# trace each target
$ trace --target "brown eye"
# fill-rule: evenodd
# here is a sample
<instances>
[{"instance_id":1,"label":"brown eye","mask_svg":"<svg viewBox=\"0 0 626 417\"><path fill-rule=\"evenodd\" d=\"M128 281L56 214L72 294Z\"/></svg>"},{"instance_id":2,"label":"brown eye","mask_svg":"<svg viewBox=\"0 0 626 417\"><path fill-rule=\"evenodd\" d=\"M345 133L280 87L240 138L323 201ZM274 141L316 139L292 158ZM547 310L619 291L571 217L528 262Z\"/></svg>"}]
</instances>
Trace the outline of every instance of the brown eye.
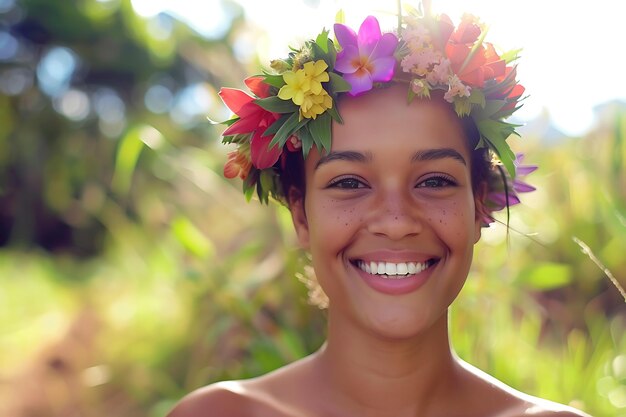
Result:
<instances>
[{"instance_id":1,"label":"brown eye","mask_svg":"<svg viewBox=\"0 0 626 417\"><path fill-rule=\"evenodd\" d=\"M440 175L436 176L430 177L421 182L417 184L416 188L440 188L449 187L457 185L455 181L451 178L447 176Z\"/></svg>"},{"instance_id":2,"label":"brown eye","mask_svg":"<svg viewBox=\"0 0 626 417\"><path fill-rule=\"evenodd\" d=\"M354 189L365 188L366 186L362 181L356 178L350 177L341 178L332 182L329 186L329 188L350 189Z\"/></svg>"}]
</instances>

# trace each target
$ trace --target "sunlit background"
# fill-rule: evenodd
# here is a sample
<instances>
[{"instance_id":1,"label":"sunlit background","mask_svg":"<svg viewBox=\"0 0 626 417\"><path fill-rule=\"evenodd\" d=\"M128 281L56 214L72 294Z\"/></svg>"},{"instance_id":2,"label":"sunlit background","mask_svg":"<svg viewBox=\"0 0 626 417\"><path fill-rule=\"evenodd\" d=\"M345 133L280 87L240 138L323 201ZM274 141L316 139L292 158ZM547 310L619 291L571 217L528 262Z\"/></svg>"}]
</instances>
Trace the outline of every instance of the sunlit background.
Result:
<instances>
[{"instance_id":1,"label":"sunlit background","mask_svg":"<svg viewBox=\"0 0 626 417\"><path fill-rule=\"evenodd\" d=\"M396 1L266 0L75 0L0 0L0 414L15 417L107 416L160 417L185 393L216 380L259 375L314 351L323 340L324 314L307 304L306 288L294 277L302 272L307 258L297 250L287 211L275 204L244 203L238 182L223 180L222 169L227 149L219 144L220 129L207 121L230 117L217 95L220 86L241 87L243 78L334 23L337 10L345 10L347 23L356 28L367 14L376 14L388 30L395 26ZM526 153L526 161L541 166L528 180L539 188L511 211L510 230L499 224L484 231L468 284L453 309L452 339L459 355L520 390L578 407L597 417L626 417L626 303L615 284L626 285L626 88L620 31L626 6L617 1L600 0L590 3L558 1L433 0L433 10L447 12L456 22L464 11L479 15L490 27L489 39L504 49L524 48L517 73L530 94L519 114L523 138L512 140L514 150ZM579 249L574 236L587 244L615 281Z\"/></svg>"},{"instance_id":2,"label":"sunlit background","mask_svg":"<svg viewBox=\"0 0 626 417\"><path fill-rule=\"evenodd\" d=\"M533 0L518 2L495 0L434 0L432 5L435 12L446 13L457 22L464 12L475 14L491 27L489 37L505 50L523 48L523 63L519 68L520 78L531 94L519 116L527 122L547 112L557 129L568 135L581 135L593 125L597 106L613 100L626 101L626 83L623 79L623 70L626 66L626 55L621 53L623 38L619 31L626 13L626 4L618 1L601 0L591 3L556 0L549 1ZM281 1L238 0L244 6L245 17L265 35L260 39L256 36L241 40L239 51L243 60L248 60L258 52L263 63L288 53L288 45L296 45L318 33L322 27L330 28L334 22L337 10L345 10L347 23L355 27L369 14L376 14L389 30L395 27L396 0L368 0L360 1L336 0ZM200 5L194 0L169 1L165 0L133 0L132 4L141 16L152 17L165 10L174 14L208 37L218 37L228 28L229 12L218 0L207 1Z\"/></svg>"}]
</instances>

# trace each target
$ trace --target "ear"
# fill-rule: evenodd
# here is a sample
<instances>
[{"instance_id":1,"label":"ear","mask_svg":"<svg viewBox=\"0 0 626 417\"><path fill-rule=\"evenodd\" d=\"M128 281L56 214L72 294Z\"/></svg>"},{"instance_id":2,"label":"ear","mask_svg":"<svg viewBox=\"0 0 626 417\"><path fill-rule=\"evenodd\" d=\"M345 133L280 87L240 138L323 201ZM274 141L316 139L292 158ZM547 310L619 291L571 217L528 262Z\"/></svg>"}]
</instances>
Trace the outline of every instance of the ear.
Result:
<instances>
[{"instance_id":1,"label":"ear","mask_svg":"<svg viewBox=\"0 0 626 417\"><path fill-rule=\"evenodd\" d=\"M288 197L288 202L294 226L300 245L303 249L309 249L309 228L304 205L304 197L301 191L293 187L289 190Z\"/></svg>"},{"instance_id":2,"label":"ear","mask_svg":"<svg viewBox=\"0 0 626 417\"><path fill-rule=\"evenodd\" d=\"M474 236L474 243L476 243L480 240L482 227L484 218L489 216L486 207L486 200L488 192L488 186L486 182L482 182L477 188L474 192L475 215Z\"/></svg>"}]
</instances>

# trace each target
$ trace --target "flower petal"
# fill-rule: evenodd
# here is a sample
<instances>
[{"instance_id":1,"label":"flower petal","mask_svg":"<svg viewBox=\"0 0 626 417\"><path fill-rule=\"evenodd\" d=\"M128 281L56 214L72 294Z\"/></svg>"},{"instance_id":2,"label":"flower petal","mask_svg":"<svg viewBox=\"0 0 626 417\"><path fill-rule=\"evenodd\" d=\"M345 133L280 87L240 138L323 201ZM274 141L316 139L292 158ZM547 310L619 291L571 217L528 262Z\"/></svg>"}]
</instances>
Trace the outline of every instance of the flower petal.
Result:
<instances>
[{"instance_id":1,"label":"flower petal","mask_svg":"<svg viewBox=\"0 0 626 417\"><path fill-rule=\"evenodd\" d=\"M232 179L238 176L240 171L240 167L236 164L234 160L230 159L229 159L227 163L225 165L223 169L223 173L225 178Z\"/></svg>"},{"instance_id":2,"label":"flower petal","mask_svg":"<svg viewBox=\"0 0 626 417\"><path fill-rule=\"evenodd\" d=\"M525 166L520 166L516 167L516 172L518 176L525 176L535 171L538 167L539 166L533 165L523 165Z\"/></svg>"},{"instance_id":3,"label":"flower petal","mask_svg":"<svg viewBox=\"0 0 626 417\"><path fill-rule=\"evenodd\" d=\"M388 82L393 78L396 62L395 58L392 56L388 57L380 58L372 62L373 70L371 77L373 81L378 82Z\"/></svg>"},{"instance_id":4,"label":"flower petal","mask_svg":"<svg viewBox=\"0 0 626 417\"><path fill-rule=\"evenodd\" d=\"M349 27L339 23L334 24L334 32L337 39L339 43L343 49L351 45L356 47L358 43L357 42L357 35L355 31Z\"/></svg>"},{"instance_id":5,"label":"flower petal","mask_svg":"<svg viewBox=\"0 0 626 417\"><path fill-rule=\"evenodd\" d=\"M519 180L514 180L514 188L515 192L519 193L524 192L531 192L536 190L537 189L529 184L528 184Z\"/></svg>"},{"instance_id":6,"label":"flower petal","mask_svg":"<svg viewBox=\"0 0 626 417\"><path fill-rule=\"evenodd\" d=\"M342 51L338 53L334 69L345 74L354 73L358 68L353 65L353 61L360 62L359 51L357 45L350 45L345 47Z\"/></svg>"},{"instance_id":7,"label":"flower petal","mask_svg":"<svg viewBox=\"0 0 626 417\"><path fill-rule=\"evenodd\" d=\"M370 56L371 61L381 57L393 56L395 50L398 43L398 38L392 33L385 33L380 39L377 43L375 47Z\"/></svg>"},{"instance_id":8,"label":"flower petal","mask_svg":"<svg viewBox=\"0 0 626 417\"><path fill-rule=\"evenodd\" d=\"M369 56L376 46L377 42L381 39L381 35L382 36L378 20L372 16L368 16L363 22L359 28L358 37L358 44L360 52L365 56Z\"/></svg>"},{"instance_id":9,"label":"flower petal","mask_svg":"<svg viewBox=\"0 0 626 417\"><path fill-rule=\"evenodd\" d=\"M264 169L272 167L278 160L282 152L282 150L277 144L270 149L268 149L270 143L274 135L266 136L261 136L262 132L256 131L251 140L251 159L254 166L259 169Z\"/></svg>"},{"instance_id":10,"label":"flower petal","mask_svg":"<svg viewBox=\"0 0 626 417\"><path fill-rule=\"evenodd\" d=\"M254 94L258 97L262 98L266 98L270 96L269 90L270 86L264 82L264 78L260 76L252 76L245 79L244 82L249 89Z\"/></svg>"},{"instance_id":11,"label":"flower petal","mask_svg":"<svg viewBox=\"0 0 626 417\"><path fill-rule=\"evenodd\" d=\"M357 73L350 74L346 74L342 77L351 85L351 89L349 92L350 95L355 96L372 89L373 85L371 76L368 72L364 71L360 71Z\"/></svg>"},{"instance_id":12,"label":"flower petal","mask_svg":"<svg viewBox=\"0 0 626 417\"><path fill-rule=\"evenodd\" d=\"M243 118L234 123L224 130L222 134L224 136L228 136L238 134L243 134L250 133L257 129L259 123L259 119L247 118Z\"/></svg>"},{"instance_id":13,"label":"flower petal","mask_svg":"<svg viewBox=\"0 0 626 417\"><path fill-rule=\"evenodd\" d=\"M242 107L246 104L255 99L251 96L243 91L238 89L228 88L221 88L218 94L222 100L231 111L238 115Z\"/></svg>"},{"instance_id":14,"label":"flower petal","mask_svg":"<svg viewBox=\"0 0 626 417\"><path fill-rule=\"evenodd\" d=\"M252 101L251 102L244 104L239 110L240 119L227 128L223 133L224 136L236 134L250 133L257 128L264 117L268 112Z\"/></svg>"}]
</instances>

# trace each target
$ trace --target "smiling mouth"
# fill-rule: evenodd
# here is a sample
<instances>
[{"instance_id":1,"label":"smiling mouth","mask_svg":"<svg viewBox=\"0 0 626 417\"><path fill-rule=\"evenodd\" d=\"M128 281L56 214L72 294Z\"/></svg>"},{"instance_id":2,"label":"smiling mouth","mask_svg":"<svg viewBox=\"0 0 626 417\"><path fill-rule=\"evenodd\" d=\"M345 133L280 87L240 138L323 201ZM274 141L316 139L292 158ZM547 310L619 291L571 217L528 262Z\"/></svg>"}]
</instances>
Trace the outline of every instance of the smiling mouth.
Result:
<instances>
[{"instance_id":1,"label":"smiling mouth","mask_svg":"<svg viewBox=\"0 0 626 417\"><path fill-rule=\"evenodd\" d=\"M392 263L394 262L367 262L357 259L350 261L354 266L369 274L378 276L382 278L391 279L401 279L411 277L425 270L439 262L439 258L431 258L422 263L418 262Z\"/></svg>"}]
</instances>

